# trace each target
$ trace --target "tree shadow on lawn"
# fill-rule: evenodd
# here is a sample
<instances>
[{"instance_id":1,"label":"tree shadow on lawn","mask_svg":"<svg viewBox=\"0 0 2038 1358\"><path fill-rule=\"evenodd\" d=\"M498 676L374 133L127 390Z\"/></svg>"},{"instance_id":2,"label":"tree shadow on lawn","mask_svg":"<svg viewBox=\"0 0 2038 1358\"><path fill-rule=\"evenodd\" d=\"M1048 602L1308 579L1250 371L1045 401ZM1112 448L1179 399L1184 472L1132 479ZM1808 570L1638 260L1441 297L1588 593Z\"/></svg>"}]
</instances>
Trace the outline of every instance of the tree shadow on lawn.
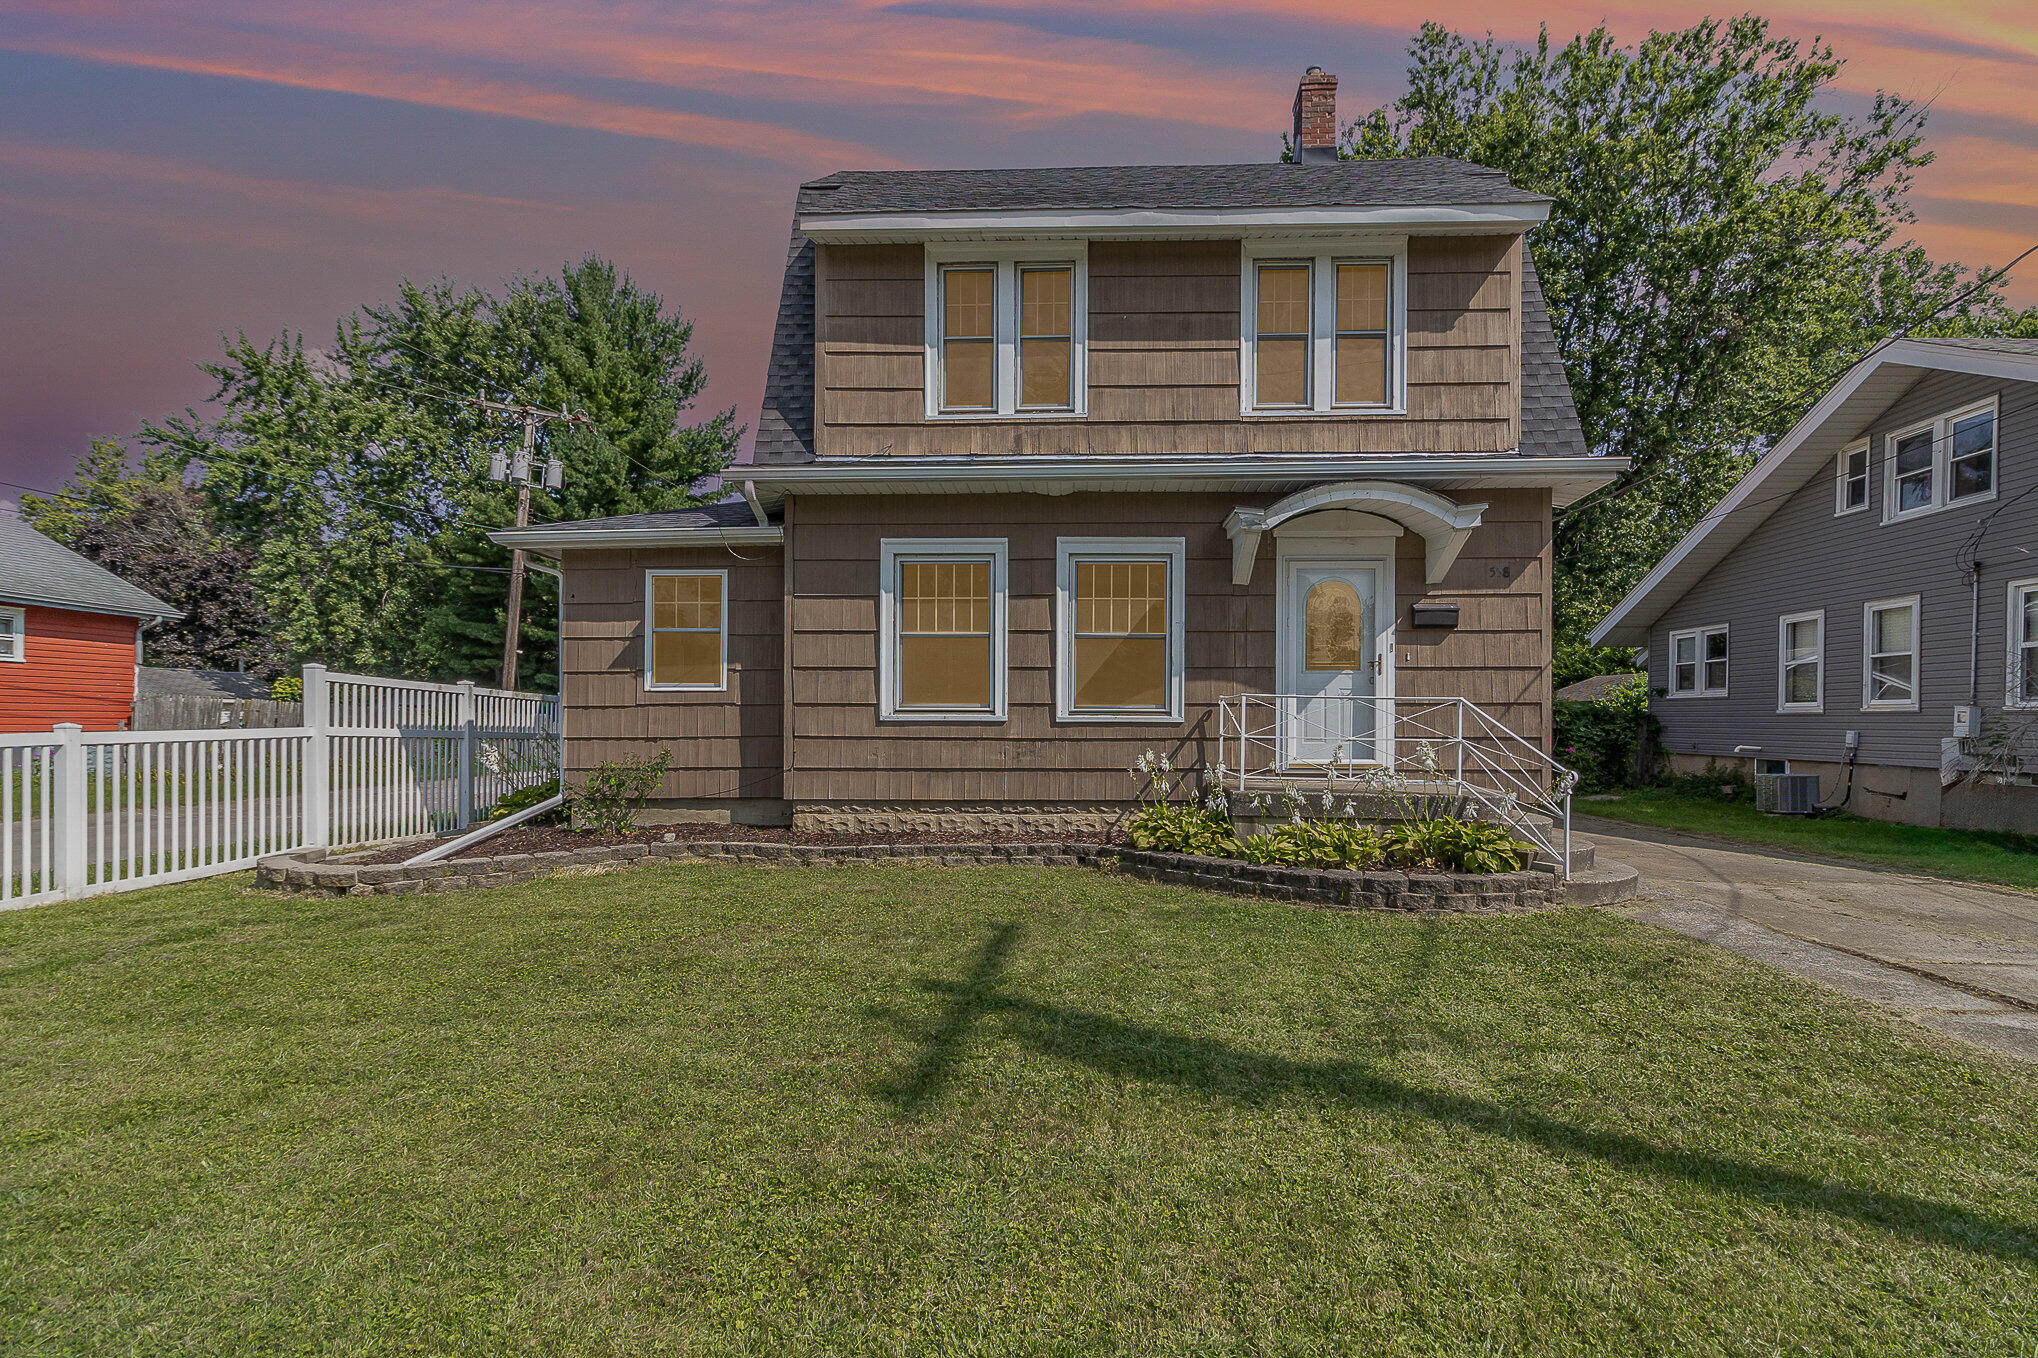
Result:
<instances>
[{"instance_id":1,"label":"tree shadow on lawn","mask_svg":"<svg viewBox=\"0 0 2038 1358\"><path fill-rule=\"evenodd\" d=\"M1682 1180L1783 1208L1807 1209L1863 1222L1924 1243L1944 1245L2025 1264L2038 1263L2038 1231L2025 1224L1906 1194L1863 1189L1774 1166L1656 1144L1636 1136L1587 1127L1493 1102L1422 1087L1386 1076L1357 1060L1296 1061L1101 1014L1005 994L998 988L1021 929L1014 923L995 924L964 981L922 980L923 990L950 998L938 1022L914 1032L923 1044L920 1058L902 1080L877 1092L905 1116L917 1115L941 1098L978 1022L994 1014L1006 1020L1005 1035L1046 1054L1122 1079L1174 1085L1252 1106L1299 1094L1355 1107L1389 1110L1567 1155L1589 1156L1630 1171ZM1398 1005L1389 1007L1384 1036L1399 1038ZM1420 947L1413 964L1426 968L1430 949Z\"/></svg>"}]
</instances>

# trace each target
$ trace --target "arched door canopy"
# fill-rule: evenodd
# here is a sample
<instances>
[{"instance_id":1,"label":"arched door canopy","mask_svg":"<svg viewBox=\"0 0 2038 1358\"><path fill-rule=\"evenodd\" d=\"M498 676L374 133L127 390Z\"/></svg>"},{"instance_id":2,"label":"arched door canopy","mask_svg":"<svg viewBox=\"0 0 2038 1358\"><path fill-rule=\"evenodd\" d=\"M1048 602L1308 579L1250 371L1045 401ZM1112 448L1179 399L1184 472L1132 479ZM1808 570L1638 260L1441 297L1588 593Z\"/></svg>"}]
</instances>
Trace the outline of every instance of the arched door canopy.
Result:
<instances>
[{"instance_id":1,"label":"arched door canopy","mask_svg":"<svg viewBox=\"0 0 2038 1358\"><path fill-rule=\"evenodd\" d=\"M1235 508L1224 524L1233 545L1233 584L1248 585L1262 534L1303 515L1324 510L1359 510L1387 518L1423 536L1426 546L1426 581L1439 583L1459 555L1472 532L1481 524L1486 503L1462 505L1441 495L1402 483L1349 480L1300 490L1263 509Z\"/></svg>"}]
</instances>

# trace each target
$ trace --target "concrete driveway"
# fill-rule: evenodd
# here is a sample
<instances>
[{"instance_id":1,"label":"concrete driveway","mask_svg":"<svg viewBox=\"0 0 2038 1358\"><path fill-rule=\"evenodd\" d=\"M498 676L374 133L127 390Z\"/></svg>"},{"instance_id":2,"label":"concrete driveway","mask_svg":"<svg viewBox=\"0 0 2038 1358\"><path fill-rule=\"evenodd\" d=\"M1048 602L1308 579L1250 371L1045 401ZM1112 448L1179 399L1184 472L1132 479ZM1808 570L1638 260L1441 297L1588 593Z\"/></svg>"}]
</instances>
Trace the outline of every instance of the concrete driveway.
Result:
<instances>
[{"instance_id":1,"label":"concrete driveway","mask_svg":"<svg viewBox=\"0 0 2038 1358\"><path fill-rule=\"evenodd\" d=\"M1644 895L1618 908L1621 912L1739 952L1861 999L1896 1010L1926 1026L2027 1060L2038 1061L2038 894L1904 874L1892 869L1853 867L1618 822L1580 818L1603 854L1640 869Z\"/></svg>"}]
</instances>

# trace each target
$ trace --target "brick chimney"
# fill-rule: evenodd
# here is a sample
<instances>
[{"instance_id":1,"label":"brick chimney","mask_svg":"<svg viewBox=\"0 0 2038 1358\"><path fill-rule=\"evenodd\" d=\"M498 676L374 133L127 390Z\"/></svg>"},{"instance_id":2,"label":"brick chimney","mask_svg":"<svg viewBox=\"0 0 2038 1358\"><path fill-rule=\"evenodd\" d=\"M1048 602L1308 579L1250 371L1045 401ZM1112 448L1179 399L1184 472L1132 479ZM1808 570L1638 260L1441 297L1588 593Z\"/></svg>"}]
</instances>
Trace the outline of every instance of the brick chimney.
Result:
<instances>
[{"instance_id":1,"label":"brick chimney","mask_svg":"<svg viewBox=\"0 0 2038 1358\"><path fill-rule=\"evenodd\" d=\"M1295 160L1299 163L1329 162L1337 159L1337 132L1335 118L1335 96L1338 78L1311 65L1300 80L1293 107L1293 147Z\"/></svg>"}]
</instances>

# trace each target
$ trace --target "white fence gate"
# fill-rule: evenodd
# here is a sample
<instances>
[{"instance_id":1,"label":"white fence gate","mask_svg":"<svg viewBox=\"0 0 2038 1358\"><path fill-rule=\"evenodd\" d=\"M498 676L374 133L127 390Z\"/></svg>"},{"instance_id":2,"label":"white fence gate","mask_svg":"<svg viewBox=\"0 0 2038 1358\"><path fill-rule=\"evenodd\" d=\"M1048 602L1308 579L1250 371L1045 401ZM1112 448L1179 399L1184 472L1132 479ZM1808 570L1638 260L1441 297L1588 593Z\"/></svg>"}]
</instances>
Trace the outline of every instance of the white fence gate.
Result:
<instances>
[{"instance_id":1,"label":"white fence gate","mask_svg":"<svg viewBox=\"0 0 2038 1358\"><path fill-rule=\"evenodd\" d=\"M173 882L245 869L264 856L301 847L361 845L458 830L486 817L503 796L557 776L560 711L556 697L455 685L428 684L335 673L309 664L304 667L305 726L279 729L87 733L75 724L59 725L50 735L0 736L0 908Z\"/></svg>"}]
</instances>

